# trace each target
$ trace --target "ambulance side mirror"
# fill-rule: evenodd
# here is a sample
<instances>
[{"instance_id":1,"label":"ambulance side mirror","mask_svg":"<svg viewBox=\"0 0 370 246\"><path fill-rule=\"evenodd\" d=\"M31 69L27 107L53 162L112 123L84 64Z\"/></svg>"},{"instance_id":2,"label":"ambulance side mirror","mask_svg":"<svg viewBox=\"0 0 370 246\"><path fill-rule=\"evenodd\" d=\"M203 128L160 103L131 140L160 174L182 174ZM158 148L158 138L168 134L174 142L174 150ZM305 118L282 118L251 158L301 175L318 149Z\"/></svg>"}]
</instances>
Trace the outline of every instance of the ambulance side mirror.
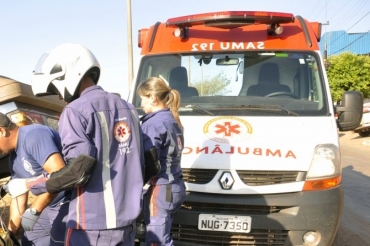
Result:
<instances>
[{"instance_id":1,"label":"ambulance side mirror","mask_svg":"<svg viewBox=\"0 0 370 246\"><path fill-rule=\"evenodd\" d=\"M337 125L340 131L348 131L353 130L359 126L361 122L362 118L363 110L363 96L361 92L357 91L348 91L343 94L341 103L342 104L335 106L335 111L338 116L337 121Z\"/></svg>"}]
</instances>

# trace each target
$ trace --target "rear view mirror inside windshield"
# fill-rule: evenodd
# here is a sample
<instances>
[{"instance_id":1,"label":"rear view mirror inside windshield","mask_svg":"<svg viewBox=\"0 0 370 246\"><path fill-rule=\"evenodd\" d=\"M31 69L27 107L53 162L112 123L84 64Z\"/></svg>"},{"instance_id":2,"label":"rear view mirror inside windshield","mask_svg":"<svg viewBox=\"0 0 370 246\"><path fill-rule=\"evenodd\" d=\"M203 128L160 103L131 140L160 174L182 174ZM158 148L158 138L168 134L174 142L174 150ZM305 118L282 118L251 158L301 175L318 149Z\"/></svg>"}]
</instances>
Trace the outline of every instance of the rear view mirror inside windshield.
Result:
<instances>
[{"instance_id":1,"label":"rear view mirror inside windshield","mask_svg":"<svg viewBox=\"0 0 370 246\"><path fill-rule=\"evenodd\" d=\"M225 58L220 58L216 60L216 65L226 66L231 65L238 65L239 63L239 59L237 58L230 58L226 56Z\"/></svg>"}]
</instances>

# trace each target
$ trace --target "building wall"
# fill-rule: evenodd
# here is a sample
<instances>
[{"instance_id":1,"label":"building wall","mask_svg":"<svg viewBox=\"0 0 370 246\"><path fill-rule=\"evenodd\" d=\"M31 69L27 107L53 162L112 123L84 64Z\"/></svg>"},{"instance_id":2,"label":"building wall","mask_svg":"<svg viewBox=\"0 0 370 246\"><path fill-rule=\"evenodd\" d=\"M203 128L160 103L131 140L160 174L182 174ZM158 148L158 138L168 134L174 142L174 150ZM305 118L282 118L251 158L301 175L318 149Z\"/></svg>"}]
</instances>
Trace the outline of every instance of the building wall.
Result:
<instances>
[{"instance_id":1,"label":"building wall","mask_svg":"<svg viewBox=\"0 0 370 246\"><path fill-rule=\"evenodd\" d=\"M357 54L370 54L370 31L362 33L347 33L343 31L334 31L325 33L321 38L319 43L321 52L324 55L325 43L327 48L327 56L333 55L337 55L344 52L349 52Z\"/></svg>"}]
</instances>

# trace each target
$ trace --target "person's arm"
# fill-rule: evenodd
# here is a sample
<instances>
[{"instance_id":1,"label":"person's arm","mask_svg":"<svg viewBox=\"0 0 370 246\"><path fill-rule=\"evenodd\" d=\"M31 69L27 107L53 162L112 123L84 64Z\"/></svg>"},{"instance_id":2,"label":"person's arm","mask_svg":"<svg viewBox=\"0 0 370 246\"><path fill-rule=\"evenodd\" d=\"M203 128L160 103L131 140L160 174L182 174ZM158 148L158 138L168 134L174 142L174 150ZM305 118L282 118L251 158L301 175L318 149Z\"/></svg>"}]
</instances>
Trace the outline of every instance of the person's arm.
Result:
<instances>
[{"instance_id":1,"label":"person's arm","mask_svg":"<svg viewBox=\"0 0 370 246\"><path fill-rule=\"evenodd\" d=\"M90 156L94 158L96 157L97 150L95 144L94 146L93 141L87 132L87 129L94 127L91 123L90 125L88 121L81 113L74 109L69 107L65 107L60 117L59 123L59 127L58 131L63 142L63 157L68 163L68 160L77 158L78 156L82 154Z\"/></svg>"},{"instance_id":2,"label":"person's arm","mask_svg":"<svg viewBox=\"0 0 370 246\"><path fill-rule=\"evenodd\" d=\"M23 148L26 153L33 158L33 165L38 164L44 171L42 174L36 177L31 177L24 179L26 181L18 180L10 180L9 185L8 183L10 195L14 197L20 194L25 191L29 190L36 196L47 192L46 183L48 176L51 172L55 172L61 169L65 166L64 160L61 155L60 150L59 144L60 139L56 132L50 129L43 127L35 128L35 129L28 132L26 138L28 140L21 144ZM51 194L42 196L44 199Z\"/></svg>"},{"instance_id":3,"label":"person's arm","mask_svg":"<svg viewBox=\"0 0 370 246\"><path fill-rule=\"evenodd\" d=\"M21 216L24 212L27 206L28 192L17 197L12 199L9 206L9 212L10 212L8 225L8 229L15 235L19 233L21 222Z\"/></svg>"},{"instance_id":4,"label":"person's arm","mask_svg":"<svg viewBox=\"0 0 370 246\"><path fill-rule=\"evenodd\" d=\"M81 115L78 111L66 106L61 114L59 122L59 133L64 142L63 149L63 157L66 162L66 167L57 172L51 173L46 185L47 191L50 193L57 193L63 190L72 188L84 185L89 179L93 171L96 160L95 158L97 149L92 143L92 141L86 131L86 129L91 127L83 115ZM73 132L73 134L69 133Z\"/></svg>"},{"instance_id":5,"label":"person's arm","mask_svg":"<svg viewBox=\"0 0 370 246\"><path fill-rule=\"evenodd\" d=\"M65 166L64 160L59 152L50 155L48 159L46 161L43 166L43 168L47 173L51 173L57 171L61 169ZM41 212L45 207L49 205L52 200L58 195L56 194L52 194L47 192L42 194L38 195L32 204L31 207L35 208L38 212Z\"/></svg>"},{"instance_id":6,"label":"person's arm","mask_svg":"<svg viewBox=\"0 0 370 246\"><path fill-rule=\"evenodd\" d=\"M31 231L36 223L43 209L49 205L58 194L53 194L46 192L38 195L30 207L25 210L21 217L21 225L25 231ZM57 171L65 166L64 161L62 158L60 153L57 152L50 155L46 160L43 166L44 170L49 173L52 172Z\"/></svg>"},{"instance_id":7,"label":"person's arm","mask_svg":"<svg viewBox=\"0 0 370 246\"><path fill-rule=\"evenodd\" d=\"M144 154L145 159L144 176L144 184L151 180L151 178L159 173L161 169L161 164L159 159L162 142L160 135L158 131L158 128L150 124L142 125L142 130Z\"/></svg>"}]
</instances>

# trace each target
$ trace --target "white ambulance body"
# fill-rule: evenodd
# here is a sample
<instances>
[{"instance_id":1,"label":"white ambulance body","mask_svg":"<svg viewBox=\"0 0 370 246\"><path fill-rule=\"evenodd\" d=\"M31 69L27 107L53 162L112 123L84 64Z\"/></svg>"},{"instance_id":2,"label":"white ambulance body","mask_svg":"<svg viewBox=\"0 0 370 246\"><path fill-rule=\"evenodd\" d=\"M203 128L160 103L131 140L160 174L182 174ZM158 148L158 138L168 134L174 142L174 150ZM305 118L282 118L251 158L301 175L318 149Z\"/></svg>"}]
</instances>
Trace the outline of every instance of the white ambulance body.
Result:
<instances>
[{"instance_id":1,"label":"white ambulance body","mask_svg":"<svg viewBox=\"0 0 370 246\"><path fill-rule=\"evenodd\" d=\"M185 141L181 163L187 188L187 197L182 207L175 215L171 233L176 245L332 245L339 226L343 205L341 181L342 175L338 135L338 130L352 130L360 123L362 111L362 94L357 92L345 92L341 105L334 108L324 65L318 46L321 24L309 22L301 17L285 13L242 11L225 11L172 18L163 23L158 22L154 26L139 31L139 45L142 49L140 66L128 100L135 105L141 114L140 98L136 93L137 85L149 77L160 77L181 94L180 118L184 126ZM138 237L143 241L142 234L144 230L138 230Z\"/></svg>"}]
</instances>

